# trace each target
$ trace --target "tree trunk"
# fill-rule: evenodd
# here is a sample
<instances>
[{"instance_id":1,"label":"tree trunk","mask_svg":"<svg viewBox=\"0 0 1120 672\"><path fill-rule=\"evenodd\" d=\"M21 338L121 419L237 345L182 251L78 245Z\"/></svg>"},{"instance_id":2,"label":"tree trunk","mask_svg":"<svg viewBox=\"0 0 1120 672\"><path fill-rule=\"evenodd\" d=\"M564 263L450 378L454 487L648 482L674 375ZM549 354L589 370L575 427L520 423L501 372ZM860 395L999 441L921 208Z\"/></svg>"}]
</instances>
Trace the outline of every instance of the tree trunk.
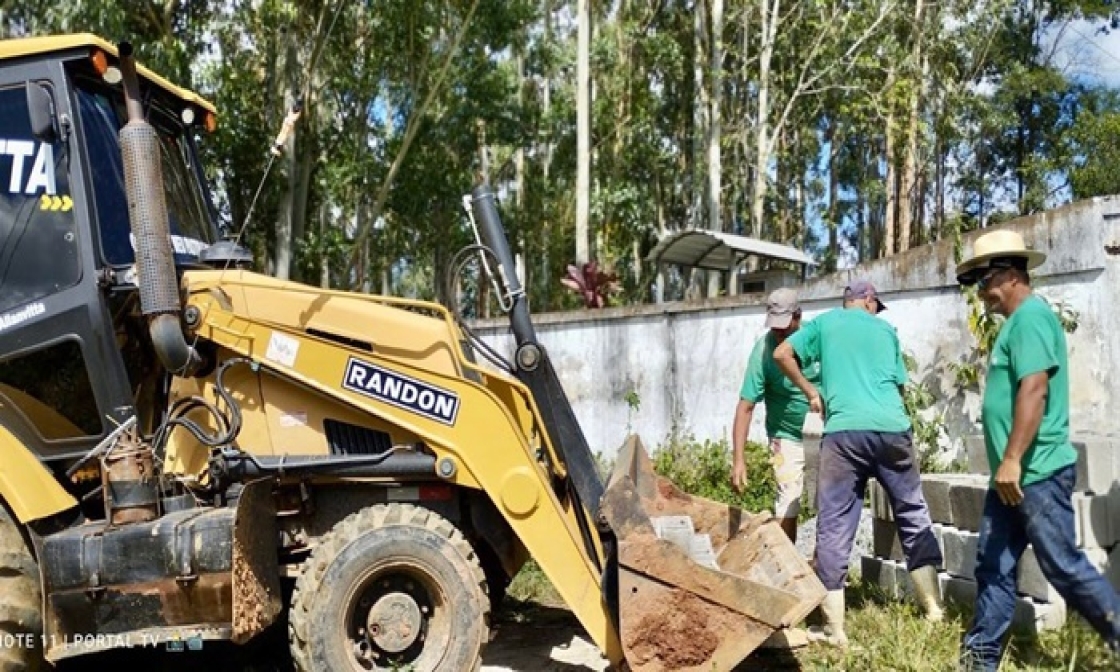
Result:
<instances>
[{"instance_id":1,"label":"tree trunk","mask_svg":"<svg viewBox=\"0 0 1120 672\"><path fill-rule=\"evenodd\" d=\"M478 124L479 134L478 140L480 173L481 177L486 183L490 183L490 164L486 136L486 123L481 120ZM484 319L488 318L490 305L488 294L489 283L484 270L479 267L476 315ZM499 273L499 269L491 267L492 271Z\"/></svg>"},{"instance_id":2,"label":"tree trunk","mask_svg":"<svg viewBox=\"0 0 1120 672\"><path fill-rule=\"evenodd\" d=\"M796 172L795 182L794 209L792 224L794 231L790 243L801 249L806 246L805 233L805 218L807 185L806 187L807 171L798 168ZM798 142L800 152L800 138Z\"/></svg>"},{"instance_id":3,"label":"tree trunk","mask_svg":"<svg viewBox=\"0 0 1120 672\"><path fill-rule=\"evenodd\" d=\"M363 256L361 263L359 276L361 289L363 293L371 293L373 288L373 278L371 240L367 238L361 248ZM356 221L356 228L360 230L365 225L369 212L368 204L363 196L358 203Z\"/></svg>"},{"instance_id":4,"label":"tree trunk","mask_svg":"<svg viewBox=\"0 0 1120 672\"><path fill-rule=\"evenodd\" d=\"M857 263L861 263L871 257L870 251L871 243L870 226L867 215L867 203L865 194L863 189L855 189L856 238L855 243L857 251Z\"/></svg>"},{"instance_id":5,"label":"tree trunk","mask_svg":"<svg viewBox=\"0 0 1120 672\"><path fill-rule=\"evenodd\" d=\"M722 34L723 28L723 0L711 0L711 56L710 69L711 75L709 117L708 152L708 198L707 202L709 229L713 231L722 231L721 206L721 113L723 79L722 74L723 50ZM712 272L709 282L709 296L718 295L721 274ZM738 295L735 269L733 269L728 269L728 295Z\"/></svg>"},{"instance_id":6,"label":"tree trunk","mask_svg":"<svg viewBox=\"0 0 1120 672\"><path fill-rule=\"evenodd\" d=\"M550 183L550 172L553 154L553 145L551 135L545 138L542 160L542 183L541 193L542 199L541 248L541 261L540 270L542 281L542 306L546 309L551 307L551 298L552 282L550 260L552 225L552 213L548 208L546 200ZM552 71L544 72L542 98L542 119L549 120L551 111L551 95ZM544 17L544 43L550 45L552 38L552 11L551 0L542 0L542 10Z\"/></svg>"},{"instance_id":7,"label":"tree trunk","mask_svg":"<svg viewBox=\"0 0 1120 672\"><path fill-rule=\"evenodd\" d=\"M770 218L771 225L769 230L764 230L761 237L765 239L772 239L782 243L786 242L786 235L788 223L787 195L786 190L789 181L790 169L788 161L782 159L789 146L787 142L787 133L783 131L775 134L773 154L776 158L775 162L775 184L776 188L774 216Z\"/></svg>"},{"instance_id":8,"label":"tree trunk","mask_svg":"<svg viewBox=\"0 0 1120 672\"><path fill-rule=\"evenodd\" d=\"M769 135L770 99L770 72L780 8L780 0L772 0L772 7L767 5L770 0L760 0L761 16L761 43L759 56L758 95L758 110L756 122L756 155L754 181L754 187L752 191L751 236L761 237L767 186L767 175L771 149L771 141Z\"/></svg>"},{"instance_id":9,"label":"tree trunk","mask_svg":"<svg viewBox=\"0 0 1120 672\"><path fill-rule=\"evenodd\" d=\"M519 146L514 157L516 190L515 195L515 205L518 219L524 222L526 202L525 190L526 186L525 171L525 153L523 147ZM517 274L522 287L528 289L528 268L525 262L527 255L526 226L518 226L518 248L516 258ZM519 110L524 104L524 88L526 84L524 69L524 56L519 52L516 57L517 72L518 78L517 98Z\"/></svg>"},{"instance_id":10,"label":"tree trunk","mask_svg":"<svg viewBox=\"0 0 1120 672\"><path fill-rule=\"evenodd\" d=\"M288 134L283 151L283 163L287 168L287 184L282 194L277 215L276 230L273 264L273 273L278 279L286 280L291 277L293 236L295 232L295 218L298 199L297 194L300 182L300 169L302 162L297 152L298 146L296 140L300 133L294 132ZM295 40L289 37L283 60L282 68L284 75L281 81L285 82L288 91L297 91L291 84L295 81L300 71ZM295 100L289 94L284 96L286 110L292 109Z\"/></svg>"},{"instance_id":11,"label":"tree trunk","mask_svg":"<svg viewBox=\"0 0 1120 672\"><path fill-rule=\"evenodd\" d=\"M704 224L704 201L703 196L704 172L703 149L707 126L707 115L710 103L704 75L706 65L704 52L705 4L706 0L695 0L693 18L693 85L694 89L693 104L693 122L691 143L692 151L691 181L692 193L690 228L702 228Z\"/></svg>"},{"instance_id":12,"label":"tree trunk","mask_svg":"<svg viewBox=\"0 0 1120 672\"><path fill-rule=\"evenodd\" d=\"M321 244L326 241L330 227L330 203L325 197L320 205L319 220L319 232ZM320 286L325 289L330 289L330 257L329 252L324 243L320 257L320 276L319 280Z\"/></svg>"},{"instance_id":13,"label":"tree trunk","mask_svg":"<svg viewBox=\"0 0 1120 672\"><path fill-rule=\"evenodd\" d=\"M828 168L829 172L827 222L828 226L828 249L834 264L838 264L839 258L839 171L838 160L843 140L837 136L837 119L834 115L829 121L827 129L827 141L829 145L829 151ZM862 190L857 189L857 193Z\"/></svg>"},{"instance_id":14,"label":"tree trunk","mask_svg":"<svg viewBox=\"0 0 1120 672\"><path fill-rule=\"evenodd\" d=\"M946 153L945 142L942 134L938 134L937 140L935 190L936 207L934 240L941 240L945 229L945 191Z\"/></svg>"},{"instance_id":15,"label":"tree trunk","mask_svg":"<svg viewBox=\"0 0 1120 672\"><path fill-rule=\"evenodd\" d=\"M924 83L924 77L911 82L907 127L907 141L902 172L900 177L898 233L899 251L905 251L910 248L912 242L911 237L914 226L915 204L917 193L920 118L919 111ZM915 0L915 6L913 20L911 66L917 69L922 61L923 15L924 0Z\"/></svg>"},{"instance_id":16,"label":"tree trunk","mask_svg":"<svg viewBox=\"0 0 1120 672\"><path fill-rule=\"evenodd\" d=\"M896 157L896 145L894 139L894 115L893 106L889 106L887 115L885 137L885 158L886 166L885 187L886 201L884 217L884 245L881 252L884 257L894 255L896 247L897 233L896 229L897 221L898 186L897 182ZM891 90L895 76L893 68L888 73L886 90Z\"/></svg>"},{"instance_id":17,"label":"tree trunk","mask_svg":"<svg viewBox=\"0 0 1120 672\"><path fill-rule=\"evenodd\" d=\"M576 219L576 264L581 265L590 261L590 229L589 224L590 214L590 131L590 71L589 60L591 29L590 0L577 0L578 10L577 81L577 174L576 197L577 202Z\"/></svg>"}]
</instances>

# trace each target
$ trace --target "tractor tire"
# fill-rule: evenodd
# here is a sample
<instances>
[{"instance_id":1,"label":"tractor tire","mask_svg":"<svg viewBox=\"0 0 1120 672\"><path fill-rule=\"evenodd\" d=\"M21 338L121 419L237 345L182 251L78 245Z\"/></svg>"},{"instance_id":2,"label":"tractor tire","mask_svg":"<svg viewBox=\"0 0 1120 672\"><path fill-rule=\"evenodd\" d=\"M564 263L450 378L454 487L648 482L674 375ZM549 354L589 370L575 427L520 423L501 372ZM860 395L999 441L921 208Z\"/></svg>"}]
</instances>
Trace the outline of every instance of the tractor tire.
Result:
<instances>
[{"instance_id":1,"label":"tractor tire","mask_svg":"<svg viewBox=\"0 0 1120 672\"><path fill-rule=\"evenodd\" d=\"M18 525L5 506L0 505L0 672L38 672L46 668L43 653L40 575L36 561L29 549Z\"/></svg>"},{"instance_id":2,"label":"tractor tire","mask_svg":"<svg viewBox=\"0 0 1120 672\"><path fill-rule=\"evenodd\" d=\"M416 672L468 672L480 669L482 651L489 639L490 609L485 576L475 551L458 529L440 515L423 508L406 504L373 505L348 516L325 535L306 561L296 583L289 612L289 640L294 666L300 672L330 672L407 669Z\"/></svg>"}]
</instances>

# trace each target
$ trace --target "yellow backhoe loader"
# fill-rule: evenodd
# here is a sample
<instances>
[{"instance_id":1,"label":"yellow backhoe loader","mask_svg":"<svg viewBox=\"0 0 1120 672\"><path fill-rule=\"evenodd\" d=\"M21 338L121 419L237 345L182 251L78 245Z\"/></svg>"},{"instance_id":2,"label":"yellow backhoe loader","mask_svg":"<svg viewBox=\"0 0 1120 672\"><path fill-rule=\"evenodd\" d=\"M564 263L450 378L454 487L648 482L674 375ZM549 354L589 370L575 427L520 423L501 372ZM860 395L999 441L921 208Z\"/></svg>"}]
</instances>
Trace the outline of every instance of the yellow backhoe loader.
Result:
<instances>
[{"instance_id":1,"label":"yellow backhoe loader","mask_svg":"<svg viewBox=\"0 0 1120 672\"><path fill-rule=\"evenodd\" d=\"M0 41L0 577L0 671L43 669L77 657L174 641L188 650L211 639L243 645L285 623L294 666L303 672L384 669L459 672L478 668L490 634L490 614L519 568L534 558L595 643L619 670L730 670L776 631L798 622L823 600L824 588L769 516L752 514L687 495L654 473L644 447L633 437L620 449L616 468L605 484L533 325L490 187L480 184L464 199L483 254L504 297L517 347L511 362L484 345L452 310L434 303L325 290L253 273L251 255L232 237L221 238L195 142L218 123L213 105L136 64L131 45L83 34Z\"/></svg>"}]
</instances>

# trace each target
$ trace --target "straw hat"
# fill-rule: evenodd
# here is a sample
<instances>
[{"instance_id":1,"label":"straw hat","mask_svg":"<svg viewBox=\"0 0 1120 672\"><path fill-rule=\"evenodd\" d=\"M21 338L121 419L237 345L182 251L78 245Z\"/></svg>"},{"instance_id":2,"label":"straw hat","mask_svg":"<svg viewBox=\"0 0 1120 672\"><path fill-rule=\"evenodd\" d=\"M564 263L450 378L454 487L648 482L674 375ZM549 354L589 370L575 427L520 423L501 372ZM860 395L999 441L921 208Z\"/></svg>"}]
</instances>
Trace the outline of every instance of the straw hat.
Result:
<instances>
[{"instance_id":1,"label":"straw hat","mask_svg":"<svg viewBox=\"0 0 1120 672\"><path fill-rule=\"evenodd\" d=\"M973 242L973 255L959 264L956 269L958 282L967 276L973 276L977 270L986 270L994 265L1007 265L991 263L996 260L1007 261L1014 259L1024 259L1028 271L1042 264L1047 259L1044 253L1027 248L1021 235L1016 231L1005 229L997 229L982 235Z\"/></svg>"}]
</instances>

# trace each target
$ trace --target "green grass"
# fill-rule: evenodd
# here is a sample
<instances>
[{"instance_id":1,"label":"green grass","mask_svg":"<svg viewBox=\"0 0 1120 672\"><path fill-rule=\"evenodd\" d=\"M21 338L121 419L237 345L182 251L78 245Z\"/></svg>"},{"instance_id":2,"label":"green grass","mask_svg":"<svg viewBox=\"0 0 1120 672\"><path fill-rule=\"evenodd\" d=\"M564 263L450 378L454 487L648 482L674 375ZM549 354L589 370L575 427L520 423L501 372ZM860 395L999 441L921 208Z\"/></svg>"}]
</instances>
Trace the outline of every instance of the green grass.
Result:
<instances>
[{"instance_id":1,"label":"green grass","mask_svg":"<svg viewBox=\"0 0 1120 672\"><path fill-rule=\"evenodd\" d=\"M511 582L507 590L507 597L520 602L527 602L541 604L548 606L563 606L563 602L553 585L535 560L529 560Z\"/></svg>"},{"instance_id":2,"label":"green grass","mask_svg":"<svg viewBox=\"0 0 1120 672\"><path fill-rule=\"evenodd\" d=\"M914 603L891 600L876 587L856 581L849 587L846 629L854 647L846 652L815 645L799 651L797 657L804 670L886 670L915 671L956 669L961 638L971 624L972 610L948 606L946 619L940 624L925 622ZM1070 615L1062 629L1047 631L1036 637L1015 635L1006 650L1000 671L1012 672L1075 670L1088 672L1116 669L1116 663L1108 660L1108 652L1102 640L1080 618Z\"/></svg>"},{"instance_id":3,"label":"green grass","mask_svg":"<svg viewBox=\"0 0 1120 672\"><path fill-rule=\"evenodd\" d=\"M920 672L956 669L961 638L970 625L971 611L948 606L946 619L938 625L925 621L914 603L891 600L876 586L864 584L856 578L847 590L846 630L853 645L847 652L817 644L795 651L796 663L804 671L877 671ZM1039 637L1013 636L1000 672L1100 672L1117 669L1100 637L1076 616L1069 615L1063 628L1042 633ZM552 585L535 562L529 561L511 585L508 593L518 607L512 611L531 621L533 603L553 607L564 606ZM758 659L748 659L743 669L768 669L761 653Z\"/></svg>"}]
</instances>

